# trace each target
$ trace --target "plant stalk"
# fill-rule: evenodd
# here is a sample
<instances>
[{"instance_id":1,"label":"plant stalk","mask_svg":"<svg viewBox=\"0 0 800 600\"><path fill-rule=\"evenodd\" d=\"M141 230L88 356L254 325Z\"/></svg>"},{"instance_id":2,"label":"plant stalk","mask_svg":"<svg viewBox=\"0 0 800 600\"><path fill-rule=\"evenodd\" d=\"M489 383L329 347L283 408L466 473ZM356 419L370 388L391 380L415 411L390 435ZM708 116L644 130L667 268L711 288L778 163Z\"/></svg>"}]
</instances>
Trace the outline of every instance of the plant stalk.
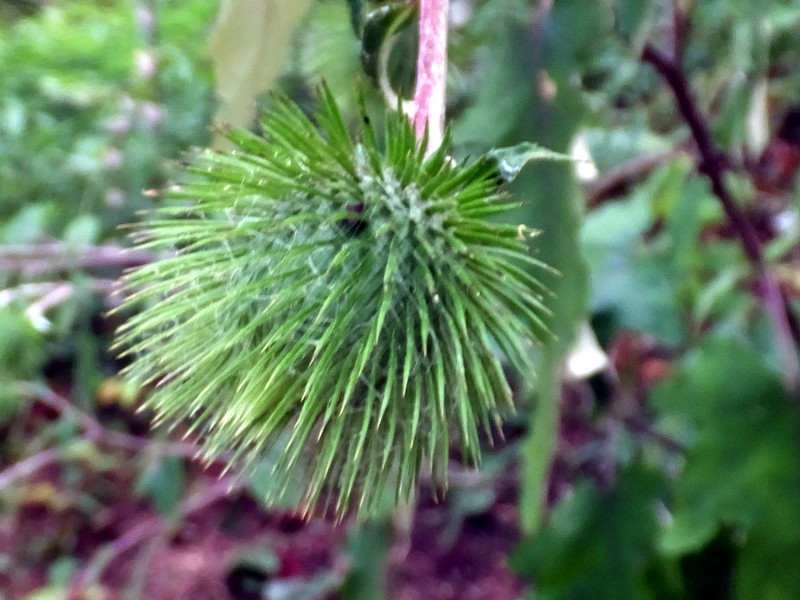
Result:
<instances>
[{"instance_id":1,"label":"plant stalk","mask_svg":"<svg viewBox=\"0 0 800 600\"><path fill-rule=\"evenodd\" d=\"M445 95L447 63L447 28L449 0L420 0L419 44L416 85L414 99L415 112L414 117L415 130L417 139L422 139L427 126L428 134L428 154L440 146L443 139L445 116Z\"/></svg>"}]
</instances>

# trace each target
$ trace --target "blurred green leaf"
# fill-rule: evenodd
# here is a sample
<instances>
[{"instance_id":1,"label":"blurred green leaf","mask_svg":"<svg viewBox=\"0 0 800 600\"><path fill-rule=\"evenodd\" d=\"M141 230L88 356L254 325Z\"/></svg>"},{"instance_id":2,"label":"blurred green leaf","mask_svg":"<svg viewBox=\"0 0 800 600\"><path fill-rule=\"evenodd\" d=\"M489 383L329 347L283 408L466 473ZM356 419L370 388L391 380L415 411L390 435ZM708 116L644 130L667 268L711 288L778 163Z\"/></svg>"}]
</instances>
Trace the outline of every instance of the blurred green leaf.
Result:
<instances>
[{"instance_id":1,"label":"blurred green leaf","mask_svg":"<svg viewBox=\"0 0 800 600\"><path fill-rule=\"evenodd\" d=\"M800 482L798 434L800 430L796 401L783 389L779 375L766 367L758 353L730 339L713 338L705 341L682 361L676 373L654 391L653 402L674 430L687 439L689 448L682 471L675 485L672 525L665 531L661 544L666 553L676 555L698 550L723 526L734 528L738 542L737 599L793 599L800 588L800 571L796 567L796 558L800 553Z\"/></svg>"},{"instance_id":2,"label":"blurred green leaf","mask_svg":"<svg viewBox=\"0 0 800 600\"><path fill-rule=\"evenodd\" d=\"M685 335L679 304L679 293L686 276L685 272L679 273L670 248L645 242L644 235L653 223L653 202L675 204L677 198L659 199L661 183L657 178L652 178L627 198L600 207L587 216L585 225L581 232L581 244L592 271L592 306L594 312L612 311L619 327L647 333L668 344L677 345ZM675 171L671 179L682 182L685 176L681 171ZM683 252L686 246L677 246L676 252Z\"/></svg>"},{"instance_id":3,"label":"blurred green leaf","mask_svg":"<svg viewBox=\"0 0 800 600\"><path fill-rule=\"evenodd\" d=\"M52 203L32 203L21 210L13 218L8 220L0 230L0 236L5 244L24 244L37 242L44 238L50 229L58 210L56 204Z\"/></svg>"},{"instance_id":4,"label":"blurred green leaf","mask_svg":"<svg viewBox=\"0 0 800 600\"><path fill-rule=\"evenodd\" d=\"M642 30L647 28L651 21L655 8L656 3L650 0L619 0L615 9L616 26L621 35L626 39L629 39L642 36Z\"/></svg>"},{"instance_id":5,"label":"blurred green leaf","mask_svg":"<svg viewBox=\"0 0 800 600\"><path fill-rule=\"evenodd\" d=\"M551 327L556 339L547 344L542 352L532 430L524 455L521 502L527 507L521 516L524 530L533 531L543 519L545 494L550 466L556 446L562 363L586 314L587 284L586 263L581 255L578 240L582 211L571 165L544 163L536 163L519 174L512 187L523 201L518 217L520 221L542 232L538 239L539 258L560 272L546 282L558 300L553 305ZM526 140L558 152L566 152L578 128L585 109L580 95L573 93L572 69L577 58L592 42L598 28L603 28L605 21L602 7L588 8L584 3L561 2L554 4L541 38L532 40L528 31L529 25L509 30L503 36L498 50L507 62L488 78L487 85L495 86L495 93L504 93L529 108L519 112L504 112L501 105L495 104L494 115L502 115L509 125L508 129L502 126L495 131L478 128L474 131L496 145ZM568 22L585 38L577 44L575 31L563 39L554 33ZM487 101L501 102L499 98L477 96L476 105L488 110ZM557 90L554 98L542 93L549 80Z\"/></svg>"},{"instance_id":6,"label":"blurred green leaf","mask_svg":"<svg viewBox=\"0 0 800 600\"><path fill-rule=\"evenodd\" d=\"M393 543L392 529L389 519L366 523L352 532L349 537L346 546L347 551L352 561L352 566L342 585L339 594L342 600L370 600L386 597L386 578L387 565L386 560Z\"/></svg>"},{"instance_id":7,"label":"blurred green leaf","mask_svg":"<svg viewBox=\"0 0 800 600\"><path fill-rule=\"evenodd\" d=\"M135 485L135 494L140 497L146 497L150 499L157 510L165 517L170 517L175 515L184 492L186 481L186 472L181 458L176 456L162 456L151 464L143 471Z\"/></svg>"},{"instance_id":8,"label":"blurred green leaf","mask_svg":"<svg viewBox=\"0 0 800 600\"><path fill-rule=\"evenodd\" d=\"M528 597L538 600L632 600L662 597L669 592L669 585L653 574L659 571L656 549L659 527L656 517L656 503L663 491L663 482L659 476L638 465L621 472L612 490L602 491L583 483L554 510L548 523L537 535L522 542L512 557L512 566L535 581L536 592ZM656 595L651 588L660 588Z\"/></svg>"},{"instance_id":9,"label":"blurred green leaf","mask_svg":"<svg viewBox=\"0 0 800 600\"><path fill-rule=\"evenodd\" d=\"M15 385L19 381L37 379L45 358L45 341L41 332L37 330L25 315L10 309L0 301L0 425L4 424L14 417L22 404L23 398ZM1 299L4 292L0 292Z\"/></svg>"},{"instance_id":10,"label":"blurred green leaf","mask_svg":"<svg viewBox=\"0 0 800 600\"><path fill-rule=\"evenodd\" d=\"M467 149L528 143L533 143L557 152L566 152L584 113L581 97L570 89L573 85L571 71L577 54L583 51L582 43L592 43L594 27L603 27L602 9L571 2L555 3L545 26L536 30L541 37L531 38L531 24L516 11L504 11L499 2L488 2L481 12L492 15L494 26L484 41L495 60L486 71L471 103L454 125L454 139ZM538 240L538 257L559 271L561 275L549 278L547 283L557 299L550 326L557 338L543 350L536 384L537 402L522 474L522 502L526 509L521 515L523 527L530 532L537 527L543 516L544 491L556 444L561 364L576 335L586 307L586 270L577 239L582 213L573 175L569 166L553 164L535 164L521 172L511 187L524 204L515 216L522 222L542 232ZM556 98L543 97L542 92L548 81L556 86ZM576 29L562 38L556 31L568 22Z\"/></svg>"},{"instance_id":11,"label":"blurred green leaf","mask_svg":"<svg viewBox=\"0 0 800 600\"><path fill-rule=\"evenodd\" d=\"M279 494L279 482L274 475L275 465L282 449L288 441L288 436L284 436L286 441L275 446L274 450L255 467L249 479L248 487L253 498L257 501L266 504L266 498L277 498L277 500L269 502L269 506L290 509L296 508L301 503L303 496L303 484L299 477L293 481Z\"/></svg>"},{"instance_id":12,"label":"blurred green leaf","mask_svg":"<svg viewBox=\"0 0 800 600\"><path fill-rule=\"evenodd\" d=\"M78 568L78 561L74 557L68 556L57 558L50 566L49 571L50 581L57 585L68 585L72 576Z\"/></svg>"},{"instance_id":13,"label":"blurred green leaf","mask_svg":"<svg viewBox=\"0 0 800 600\"><path fill-rule=\"evenodd\" d=\"M363 70L360 58L360 41L352 30L348 18L345 2L336 2L314 2L309 9L309 13L303 27L298 30L295 46L296 51L290 59L295 63L294 67L309 83L324 79L340 106L354 105L355 101L353 96L354 84L363 78Z\"/></svg>"},{"instance_id":14,"label":"blurred green leaf","mask_svg":"<svg viewBox=\"0 0 800 600\"><path fill-rule=\"evenodd\" d=\"M360 32L363 19L364 10L368 0L346 0L346 5L347 5L354 34Z\"/></svg>"},{"instance_id":15,"label":"blurred green leaf","mask_svg":"<svg viewBox=\"0 0 800 600\"><path fill-rule=\"evenodd\" d=\"M81 215L72 221L65 230L63 238L66 243L73 246L90 246L96 243L98 239L100 228L100 223L98 217L93 215Z\"/></svg>"},{"instance_id":16,"label":"blurred green leaf","mask_svg":"<svg viewBox=\"0 0 800 600\"><path fill-rule=\"evenodd\" d=\"M0 81L4 82L0 96L0 217L7 218L32 206L50 206L47 223L36 233L31 223L7 227L1 236L9 243L31 243L43 234L57 235L76 218L90 215L99 221L101 236L117 235L116 225L132 220L137 210L150 204L140 192L163 183L168 161L191 145L206 139L211 106L210 69L204 65L200 55L214 2L165 0L150 17L158 24L159 36L154 47L139 33L132 4L120 3L101 7L91 2L51 3L33 16L0 26ZM149 56L153 67L145 66Z\"/></svg>"},{"instance_id":17,"label":"blurred green leaf","mask_svg":"<svg viewBox=\"0 0 800 600\"><path fill-rule=\"evenodd\" d=\"M35 329L27 317L0 304L0 330L2 334L0 338L0 367L5 367L15 372L22 378L33 378L42 365L44 357L44 339L41 332Z\"/></svg>"},{"instance_id":18,"label":"blurred green leaf","mask_svg":"<svg viewBox=\"0 0 800 600\"><path fill-rule=\"evenodd\" d=\"M673 142L665 137L658 135L649 128L647 123L632 123L624 128L591 127L583 131L591 156L599 171L604 172L625 162L649 155L654 155L671 150L673 146Z\"/></svg>"},{"instance_id":19,"label":"blurred green leaf","mask_svg":"<svg viewBox=\"0 0 800 600\"><path fill-rule=\"evenodd\" d=\"M278 0L223 0L209 44L210 53L215 67L218 94L223 102L218 117L231 125L248 127L255 116L257 96L269 90L280 75L287 57L293 32L311 4L310 0L297 0L293 2L285 2Z\"/></svg>"},{"instance_id":20,"label":"blurred green leaf","mask_svg":"<svg viewBox=\"0 0 800 600\"><path fill-rule=\"evenodd\" d=\"M41 588L26 596L24 600L63 600L67 595L67 586L61 585L54 585Z\"/></svg>"}]
</instances>

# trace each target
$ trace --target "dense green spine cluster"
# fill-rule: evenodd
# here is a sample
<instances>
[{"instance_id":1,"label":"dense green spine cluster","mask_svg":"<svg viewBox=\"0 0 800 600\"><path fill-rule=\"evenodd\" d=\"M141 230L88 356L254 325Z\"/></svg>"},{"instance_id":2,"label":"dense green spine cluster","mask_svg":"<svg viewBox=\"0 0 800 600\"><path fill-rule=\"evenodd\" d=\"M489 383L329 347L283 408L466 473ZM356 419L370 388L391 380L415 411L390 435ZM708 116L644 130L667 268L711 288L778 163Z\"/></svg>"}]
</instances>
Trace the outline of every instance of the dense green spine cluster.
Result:
<instances>
[{"instance_id":1,"label":"dense green spine cluster","mask_svg":"<svg viewBox=\"0 0 800 600\"><path fill-rule=\"evenodd\" d=\"M486 220L515 206L499 191L497 162L487 156L465 166L448 158L449 139L426 158L427 140L416 140L410 122L401 114L389 114L381 143L365 112L358 137L352 138L329 92L323 88L314 122L289 100L276 100L262 119L263 136L232 130L227 137L240 149L226 153L204 151L190 163L188 181L168 191L173 201L135 232L139 248L163 252L163 258L126 275L127 306L138 311L120 330L117 343L132 360L126 375L137 383L154 387L148 402L162 421L188 420L202 436L209 457L230 450L249 467L270 455L274 461L275 495L301 480L305 510L333 501L339 515L354 504L362 515L376 511L383 489L394 488L397 501L406 501L413 493L419 472L428 467L439 481L445 481L451 443L457 440L467 463L479 461L479 428L491 433L512 400L499 355L525 376L530 372L531 343L546 334L544 288L533 273L544 266L529 255L527 229Z\"/></svg>"}]
</instances>

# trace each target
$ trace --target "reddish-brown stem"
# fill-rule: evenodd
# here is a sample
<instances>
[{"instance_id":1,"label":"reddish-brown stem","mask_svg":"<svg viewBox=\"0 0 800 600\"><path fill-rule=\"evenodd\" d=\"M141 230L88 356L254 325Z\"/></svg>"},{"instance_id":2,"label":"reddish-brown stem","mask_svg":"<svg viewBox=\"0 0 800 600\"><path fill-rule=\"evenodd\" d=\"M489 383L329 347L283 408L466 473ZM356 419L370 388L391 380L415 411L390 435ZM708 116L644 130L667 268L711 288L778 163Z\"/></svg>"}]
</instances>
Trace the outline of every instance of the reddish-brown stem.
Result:
<instances>
[{"instance_id":1,"label":"reddish-brown stem","mask_svg":"<svg viewBox=\"0 0 800 600\"><path fill-rule=\"evenodd\" d=\"M17 481L33 475L45 467L62 460L65 452L63 446L42 451L15 464L0 472L0 490L3 490Z\"/></svg>"},{"instance_id":2,"label":"reddish-brown stem","mask_svg":"<svg viewBox=\"0 0 800 600\"><path fill-rule=\"evenodd\" d=\"M586 184L584 189L586 200L587 209L594 208L610 197L614 197L614 193L617 188L628 185L633 181L649 173L658 167L680 156L680 151L673 150L641 157L636 157L613 168Z\"/></svg>"},{"instance_id":3,"label":"reddish-brown stem","mask_svg":"<svg viewBox=\"0 0 800 600\"><path fill-rule=\"evenodd\" d=\"M789 305L776 279L768 270L759 239L755 229L733 197L724 180L726 166L724 157L713 141L708 126L693 97L686 76L678 59L670 57L648 44L643 51L642 60L652 65L668 84L675 97L678 109L689 128L700 155L699 170L710 180L713 193L719 200L727 217L740 240L744 251L758 278L766 310L774 324L777 340L783 359L784 375L787 386L796 391L800 386L800 368L797 351L800 341L792 324L794 318Z\"/></svg>"},{"instance_id":4,"label":"reddish-brown stem","mask_svg":"<svg viewBox=\"0 0 800 600\"><path fill-rule=\"evenodd\" d=\"M430 152L439 146L443 138L445 111L445 89L447 62L447 22L449 6L449 0L419 0L420 6L419 41L419 49L417 65L417 76L414 100L415 109L414 120L417 138L422 139L427 125L428 131L428 148Z\"/></svg>"},{"instance_id":5,"label":"reddish-brown stem","mask_svg":"<svg viewBox=\"0 0 800 600\"><path fill-rule=\"evenodd\" d=\"M17 271L26 276L38 275L42 273L74 268L82 268L86 269L107 268L123 269L140 266L153 260L151 253L112 245L100 246L71 247L61 242L52 242L32 245L8 245L0 248L0 271Z\"/></svg>"},{"instance_id":6,"label":"reddish-brown stem","mask_svg":"<svg viewBox=\"0 0 800 600\"><path fill-rule=\"evenodd\" d=\"M172 442L155 440L136 436L108 429L93 416L74 405L69 399L42 385L26 382L19 382L15 388L23 395L39 401L65 417L70 419L85 431L84 439L100 444L134 452L141 452L147 449L151 449L163 454L183 457L194 460L202 457L202 447L189 442ZM222 461L230 461L233 457L227 453L218 458Z\"/></svg>"}]
</instances>

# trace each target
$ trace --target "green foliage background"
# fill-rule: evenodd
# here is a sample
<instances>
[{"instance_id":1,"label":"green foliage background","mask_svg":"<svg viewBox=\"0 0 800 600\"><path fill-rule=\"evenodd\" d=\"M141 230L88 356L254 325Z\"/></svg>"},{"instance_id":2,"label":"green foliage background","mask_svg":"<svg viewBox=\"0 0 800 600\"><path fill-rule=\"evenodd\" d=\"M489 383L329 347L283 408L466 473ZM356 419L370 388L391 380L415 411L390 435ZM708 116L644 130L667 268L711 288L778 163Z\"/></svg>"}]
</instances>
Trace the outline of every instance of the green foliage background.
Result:
<instances>
[{"instance_id":1,"label":"green foliage background","mask_svg":"<svg viewBox=\"0 0 800 600\"><path fill-rule=\"evenodd\" d=\"M800 426L797 398L783 387L774 333L752 285L747 262L693 156L687 130L663 81L638 58L645 42L667 48L671 18L667 4L654 0L578 1L477 0L452 3L469 17L451 29L448 109L457 157L478 155L494 147L529 141L565 152L580 138L602 177L634 158L679 151L628 181L610 198L586 210L584 192L570 165L548 163L525 169L511 189L523 206L513 220L541 230L538 256L562 271L548 283L558 295L553 326L559 341L540 352L534 397L523 399L519 419L529 436L499 461L504 465L519 461L521 537L511 565L531 581L531 599L717 598L792 600L800 595ZM35 282L70 282L72 296L46 313L51 327L38 330L24 312L36 298L18 296L0 303L0 464L4 468L45 447L64 447L64 462L75 462L77 431L63 418L49 424L31 441L14 428L28 407L18 382L48 382L53 370L68 374L75 404L95 412L98 391L120 367L108 351L112 331L96 324L109 305L91 289L90 279L117 277L115 268L86 269L72 259L33 273L8 266L22 245L60 243L69 257L86 246L129 243L116 228L158 201L140 192L164 185L184 151L209 144L215 84L206 45L219 5L210 2L165 0L153 3L76 1L50 4L25 17L3 4L0 36L0 290ZM793 1L708 0L681 3L693 16L683 55L689 82L718 142L737 167L727 179L738 200L755 214L782 215L790 225L773 231L763 242L772 266L796 297L798 194L794 183L765 195L744 166L756 162L800 94L799 6ZM569 491L547 502L552 462L565 444L559 424L563 360L582 321L589 320L606 349L632 334L658 347L670 368L653 388L621 369L612 404L593 403L590 426L615 432L601 450L615 477L601 483L579 471L570 478ZM346 2L316 0L285 48L263 48L264 54L288 55L278 85L303 106L311 106L310 91L323 76L351 122L358 119L353 87L362 70ZM170 516L185 494L185 470L179 460L148 455L137 458L137 493ZM351 536L356 577L344 588L351 597L377 597L380 582L364 573L382 572L387 542L380 537L381 551L365 551L378 524ZM635 416L684 449L678 453L625 426ZM94 470L112 468L91 444L78 448ZM454 490L452 505L486 507ZM155 11L155 28L141 19L141 7ZM251 487L262 496L266 478L255 476ZM368 89L367 104L378 108L383 99ZM119 394L129 405L138 402L136 390ZM0 488L4 507L13 507L12 496ZM14 560L0 549L0 569ZM64 583L56 568L51 589Z\"/></svg>"}]
</instances>

